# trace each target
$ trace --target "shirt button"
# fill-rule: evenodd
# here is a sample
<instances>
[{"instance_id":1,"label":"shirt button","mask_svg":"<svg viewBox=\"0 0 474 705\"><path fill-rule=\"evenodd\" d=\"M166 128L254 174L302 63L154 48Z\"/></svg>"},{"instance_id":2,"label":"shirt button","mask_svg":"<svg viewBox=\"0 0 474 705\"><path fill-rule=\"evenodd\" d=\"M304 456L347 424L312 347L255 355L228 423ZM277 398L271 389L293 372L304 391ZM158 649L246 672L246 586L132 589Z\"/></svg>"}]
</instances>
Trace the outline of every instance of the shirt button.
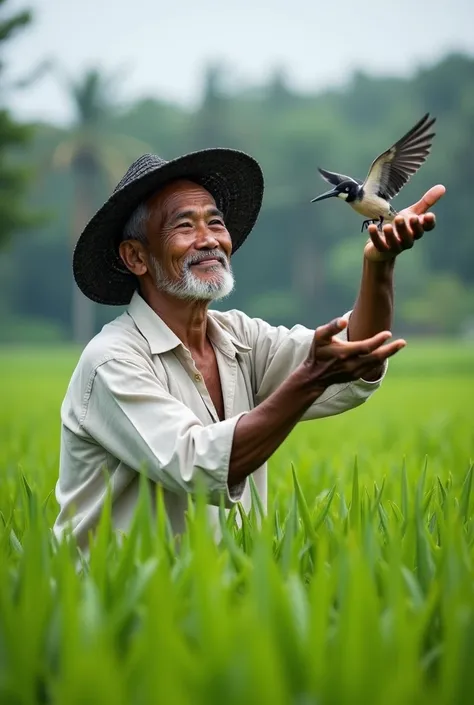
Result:
<instances>
[{"instance_id":1,"label":"shirt button","mask_svg":"<svg viewBox=\"0 0 474 705\"><path fill-rule=\"evenodd\" d=\"M202 380L202 379L201 375L196 373L194 376L195 381L198 382Z\"/></svg>"}]
</instances>

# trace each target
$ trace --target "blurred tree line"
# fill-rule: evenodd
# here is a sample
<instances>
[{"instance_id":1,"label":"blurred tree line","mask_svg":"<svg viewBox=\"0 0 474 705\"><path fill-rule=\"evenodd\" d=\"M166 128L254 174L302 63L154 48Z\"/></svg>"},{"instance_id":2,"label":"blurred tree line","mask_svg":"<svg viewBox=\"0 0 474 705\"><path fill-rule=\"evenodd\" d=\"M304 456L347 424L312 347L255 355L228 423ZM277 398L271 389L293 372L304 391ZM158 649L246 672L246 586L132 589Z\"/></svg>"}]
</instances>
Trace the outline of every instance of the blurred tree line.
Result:
<instances>
[{"instance_id":1,"label":"blurred tree line","mask_svg":"<svg viewBox=\"0 0 474 705\"><path fill-rule=\"evenodd\" d=\"M33 135L33 127L17 123L12 117L6 105L9 94L14 90L27 85L29 81L25 78L12 80L6 72L4 62L0 60L0 240L0 244L6 241L20 230L38 224L38 219L28 209L23 200L32 174L26 165L19 164L15 156L18 150L25 147ZM6 17L0 14L0 45L1 49L14 37L16 33L30 24L32 19L30 11L22 11ZM0 0L0 11L1 13L7 0Z\"/></svg>"},{"instance_id":2,"label":"blurred tree line","mask_svg":"<svg viewBox=\"0 0 474 705\"><path fill-rule=\"evenodd\" d=\"M130 105L119 101L120 80L95 70L63 82L66 99L71 99L76 118L67 130L46 123L37 123L29 149L20 157L23 164L31 166L34 176L27 207L47 211L49 219L35 228L23 229L21 221L0 255L0 341L84 340L122 310L83 302L72 282L71 250L82 227L108 195L133 159L150 150L168 159L192 150L221 145L244 150L259 159L265 174L266 188L262 211L253 233L233 262L236 279L236 291L217 307L236 307L274 323L290 325L300 322L313 327L352 307L359 284L365 235L360 233L361 218L337 199L312 205L310 199L328 187L316 171L318 166L364 178L372 159L405 132L427 111L437 116L435 144L427 162L393 202L398 210L417 200L432 184L443 183L448 191L435 210L439 221L436 230L398 259L396 278L396 334L452 335L464 333L474 325L474 237L471 232L470 193L474 178L474 58L453 54L434 65L417 70L410 78L376 78L356 72L344 87L311 94L294 92L283 71L276 71L266 85L234 88L224 68L212 65L204 71L201 103L192 110L149 97Z\"/></svg>"}]
</instances>

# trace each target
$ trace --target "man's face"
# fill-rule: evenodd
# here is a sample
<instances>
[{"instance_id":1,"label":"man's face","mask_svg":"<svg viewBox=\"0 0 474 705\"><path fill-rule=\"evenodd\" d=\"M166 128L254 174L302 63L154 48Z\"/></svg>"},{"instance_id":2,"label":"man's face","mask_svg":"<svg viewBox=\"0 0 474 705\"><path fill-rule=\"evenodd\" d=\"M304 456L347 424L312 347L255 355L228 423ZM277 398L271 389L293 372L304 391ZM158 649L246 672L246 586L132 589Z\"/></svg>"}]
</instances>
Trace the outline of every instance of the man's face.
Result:
<instances>
[{"instance_id":1,"label":"man's face","mask_svg":"<svg viewBox=\"0 0 474 705\"><path fill-rule=\"evenodd\" d=\"M179 181L167 186L148 202L150 214L146 227L148 243L147 251L148 269L158 290L163 291L178 298L190 300L213 300L224 297L232 291L234 282L230 261L232 246L231 237L225 226L223 216L218 210L212 195L202 187L189 181Z\"/></svg>"}]
</instances>

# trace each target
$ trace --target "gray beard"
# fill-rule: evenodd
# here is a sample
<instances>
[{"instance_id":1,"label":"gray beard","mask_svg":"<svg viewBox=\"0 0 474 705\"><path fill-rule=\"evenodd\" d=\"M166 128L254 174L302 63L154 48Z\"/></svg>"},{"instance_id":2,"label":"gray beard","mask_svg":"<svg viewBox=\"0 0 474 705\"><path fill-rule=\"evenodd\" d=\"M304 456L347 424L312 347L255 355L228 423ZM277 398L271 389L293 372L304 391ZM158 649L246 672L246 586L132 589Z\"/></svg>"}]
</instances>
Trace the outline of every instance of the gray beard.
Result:
<instances>
[{"instance_id":1,"label":"gray beard","mask_svg":"<svg viewBox=\"0 0 474 705\"><path fill-rule=\"evenodd\" d=\"M183 274L180 280L176 281L168 278L160 262L152 254L150 257L153 268L153 277L156 288L160 291L182 300L191 301L212 301L224 298L232 292L234 287L234 277L230 264L221 252L217 250L189 256L183 263ZM209 256L217 258L220 263L211 268L214 275L206 281L202 280L192 272L191 265Z\"/></svg>"}]
</instances>

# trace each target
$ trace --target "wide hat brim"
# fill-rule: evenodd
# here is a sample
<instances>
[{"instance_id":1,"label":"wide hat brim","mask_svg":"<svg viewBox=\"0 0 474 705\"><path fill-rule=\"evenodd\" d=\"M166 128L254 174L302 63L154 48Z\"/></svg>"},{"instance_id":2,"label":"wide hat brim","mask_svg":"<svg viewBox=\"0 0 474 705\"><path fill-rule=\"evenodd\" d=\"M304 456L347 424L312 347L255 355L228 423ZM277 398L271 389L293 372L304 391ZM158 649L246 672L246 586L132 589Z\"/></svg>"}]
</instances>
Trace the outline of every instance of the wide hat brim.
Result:
<instances>
[{"instance_id":1,"label":"wide hat brim","mask_svg":"<svg viewBox=\"0 0 474 705\"><path fill-rule=\"evenodd\" d=\"M132 165L111 196L87 224L77 242L73 256L73 272L77 285L88 298L96 302L108 305L125 305L129 303L137 285L137 279L125 266L118 251L125 224L136 207L169 182L178 179L187 179L200 184L210 192L224 216L226 226L232 239L232 253L236 252L243 243L252 229L260 211L264 187L263 175L259 165L251 156L237 150L221 148L214 148L195 152L167 161L153 155L144 155Z\"/></svg>"}]
</instances>

